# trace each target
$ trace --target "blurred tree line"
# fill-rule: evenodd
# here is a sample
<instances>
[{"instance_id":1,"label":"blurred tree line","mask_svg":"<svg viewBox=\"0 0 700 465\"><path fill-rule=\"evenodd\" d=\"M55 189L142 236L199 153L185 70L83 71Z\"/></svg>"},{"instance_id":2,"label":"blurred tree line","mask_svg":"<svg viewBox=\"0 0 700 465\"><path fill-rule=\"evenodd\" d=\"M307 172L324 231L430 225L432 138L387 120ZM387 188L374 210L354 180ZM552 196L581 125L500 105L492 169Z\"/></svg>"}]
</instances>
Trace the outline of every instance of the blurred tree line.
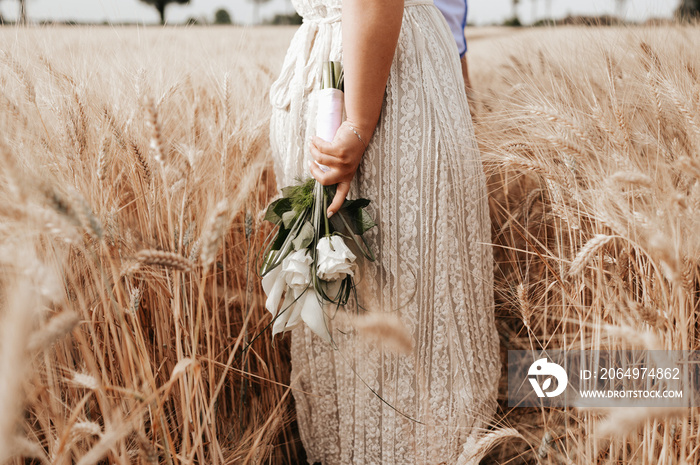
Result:
<instances>
[{"instance_id":1,"label":"blurred tree line","mask_svg":"<svg viewBox=\"0 0 700 465\"><path fill-rule=\"evenodd\" d=\"M677 18L682 19L692 19L700 17L700 0L683 0L678 8L677 8L675 13Z\"/></svg>"},{"instance_id":2,"label":"blurred tree line","mask_svg":"<svg viewBox=\"0 0 700 465\"><path fill-rule=\"evenodd\" d=\"M169 4L178 4L182 5L189 4L191 0L139 0L142 2L155 8L159 15L161 24L165 24L166 18L166 9ZM302 19L296 12L292 14L277 14L267 23L275 25L292 25L301 24ZM219 25L229 25L234 23L233 19L228 11L223 8L219 8L214 14L214 19L213 23ZM19 8L18 22L22 23L26 23L26 4L27 0L18 0ZM248 0L253 3L254 9L254 24L260 23L259 16L259 6L271 0ZM206 19L194 18L190 18L185 22L192 25L209 23ZM0 11L0 24L4 24L4 19ZM73 21L66 21L67 25Z\"/></svg>"},{"instance_id":3,"label":"blurred tree line","mask_svg":"<svg viewBox=\"0 0 700 465\"><path fill-rule=\"evenodd\" d=\"M624 21L625 11L628 0L614 0L616 8L616 12L617 18L606 15L599 17L600 21L596 22L595 17L579 16L580 17L572 17L570 23L575 23L578 18L584 23L603 25L617 24ZM700 0L680 0L680 4L675 11L675 18L682 20L690 20L700 18ZM511 0L512 10L511 18L507 19L503 24L505 26L521 26L518 10L521 0ZM552 0L545 0L546 19L541 19L533 24L536 25L548 24L552 23L551 16L551 12ZM533 18L537 18L539 0L530 0Z\"/></svg>"},{"instance_id":4,"label":"blurred tree line","mask_svg":"<svg viewBox=\"0 0 700 465\"><path fill-rule=\"evenodd\" d=\"M141 0L141 2L148 4L156 8L160 16L161 25L165 25L165 12L166 8L170 3L183 4L188 4L190 0Z\"/></svg>"},{"instance_id":5,"label":"blurred tree line","mask_svg":"<svg viewBox=\"0 0 700 465\"><path fill-rule=\"evenodd\" d=\"M165 10L168 4L172 3L181 4L188 4L191 0L139 0L142 2L151 5L157 9L161 20L161 24L165 24ZM268 24L279 25L292 25L301 24L302 19L296 12L292 14L276 14ZM228 25L234 23L233 19L228 11L223 8L219 8L214 15L214 24L221 25ZM259 10L261 5L271 0L249 0L253 5L253 24L261 24ZM187 20L187 24L202 24L202 20L195 18L191 18Z\"/></svg>"},{"instance_id":6,"label":"blurred tree line","mask_svg":"<svg viewBox=\"0 0 700 465\"><path fill-rule=\"evenodd\" d=\"M522 24L519 17L518 8L520 4L520 0L511 0L512 6L512 16L503 23L504 26L521 26ZM534 24L549 24L552 20L552 0L545 0L545 18L535 22ZM623 18L625 9L628 0L614 0L615 2L618 17ZM533 23L538 15L539 0L530 0L532 11Z\"/></svg>"},{"instance_id":7,"label":"blurred tree line","mask_svg":"<svg viewBox=\"0 0 700 465\"><path fill-rule=\"evenodd\" d=\"M289 14L276 14L270 22L270 24L275 25L298 25L302 24L303 18L297 13L296 12Z\"/></svg>"},{"instance_id":8,"label":"blurred tree line","mask_svg":"<svg viewBox=\"0 0 700 465\"><path fill-rule=\"evenodd\" d=\"M220 8L215 12L214 19L214 23L220 25L228 25L232 24L232 19L229 13L226 9Z\"/></svg>"},{"instance_id":9,"label":"blurred tree line","mask_svg":"<svg viewBox=\"0 0 700 465\"><path fill-rule=\"evenodd\" d=\"M675 11L676 19L689 20L700 18L700 0L680 0L680 4ZM158 12L161 24L165 24L165 14L167 6L172 3L179 4L189 4L191 0L140 0L141 2L153 6ZM278 14L265 23L275 25L297 25L302 23L302 19L296 12L291 14ZM233 19L227 10L220 8L214 14L214 24L234 24ZM503 23L507 26L520 26L521 24L518 14L519 0L512 0L512 17ZM271 0L247 0L253 3L254 24L260 24L259 9L261 5ZM27 17L26 0L17 0L19 8L18 22L26 23ZM614 0L617 7L617 14L619 18L623 15L627 0ZM533 18L537 18L539 0L530 0L533 13ZM551 17L551 10L552 0L544 0L547 19ZM187 24L198 24L207 23L207 21L196 18L189 18ZM546 19L536 23L549 24L550 20ZM4 24L4 19L0 11L0 24Z\"/></svg>"},{"instance_id":10,"label":"blurred tree line","mask_svg":"<svg viewBox=\"0 0 700 465\"><path fill-rule=\"evenodd\" d=\"M19 18L18 22L22 23L26 23L26 0L19 0L19 13L18 18ZM4 19L1 12L0 13L0 24L4 24Z\"/></svg>"}]
</instances>

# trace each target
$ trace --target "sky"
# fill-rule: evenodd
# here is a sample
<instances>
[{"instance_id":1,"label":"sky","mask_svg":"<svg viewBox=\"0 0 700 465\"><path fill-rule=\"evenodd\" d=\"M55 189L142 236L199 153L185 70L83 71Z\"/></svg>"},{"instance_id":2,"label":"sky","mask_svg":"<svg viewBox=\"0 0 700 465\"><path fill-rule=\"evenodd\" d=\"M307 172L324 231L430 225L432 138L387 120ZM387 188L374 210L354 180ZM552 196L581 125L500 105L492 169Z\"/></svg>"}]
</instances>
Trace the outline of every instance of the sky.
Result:
<instances>
[{"instance_id":1,"label":"sky","mask_svg":"<svg viewBox=\"0 0 700 465\"><path fill-rule=\"evenodd\" d=\"M75 20L83 22L121 21L138 22L149 24L158 22L158 17L155 9L136 0L27 0L27 10L30 21L47 20ZM560 18L570 14L615 14L615 0L521 0L518 11L522 22L526 24L546 16L546 3L550 4L553 17ZM216 9L224 8L229 11L236 22L249 25L253 19L253 7L250 0L191 0L189 5L181 5L171 4L166 11L168 22L181 23L191 17L202 17L211 20ZM499 23L512 15L512 0L469 0L469 23L479 25ZM650 17L670 17L680 0L627 0L624 13L627 20L641 21ZM260 17L269 18L278 13L289 13L293 11L290 0L270 0L260 7ZM5 18L12 19L16 18L18 9L18 0L0 0L0 11Z\"/></svg>"}]
</instances>

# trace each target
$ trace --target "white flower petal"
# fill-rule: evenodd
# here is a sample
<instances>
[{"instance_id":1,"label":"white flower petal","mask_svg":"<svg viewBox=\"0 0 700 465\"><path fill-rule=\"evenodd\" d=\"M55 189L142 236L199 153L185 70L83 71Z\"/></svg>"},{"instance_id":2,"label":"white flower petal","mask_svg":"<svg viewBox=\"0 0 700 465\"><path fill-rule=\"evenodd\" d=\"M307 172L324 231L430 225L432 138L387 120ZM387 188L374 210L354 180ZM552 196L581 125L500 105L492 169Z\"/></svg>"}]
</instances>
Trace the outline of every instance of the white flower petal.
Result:
<instances>
[{"instance_id":1,"label":"white flower petal","mask_svg":"<svg viewBox=\"0 0 700 465\"><path fill-rule=\"evenodd\" d=\"M272 333L273 337L277 334L282 333L289 329L288 327L288 323L299 301L295 302L293 294L290 289L288 289L279 315L275 321L273 325Z\"/></svg>"},{"instance_id":2,"label":"white flower petal","mask_svg":"<svg viewBox=\"0 0 700 465\"><path fill-rule=\"evenodd\" d=\"M291 310L293 310L287 323L287 329L290 330L302 323L301 314L303 302L303 296L298 299L294 305ZM312 292L311 290L307 292Z\"/></svg>"},{"instance_id":3,"label":"white flower petal","mask_svg":"<svg viewBox=\"0 0 700 465\"><path fill-rule=\"evenodd\" d=\"M320 239L317 245L318 254L317 273L319 278L329 281L333 281L345 278L348 274L353 276L354 270L353 264L357 258L347 246L342 236L334 235L335 236L325 237Z\"/></svg>"},{"instance_id":4,"label":"white flower petal","mask_svg":"<svg viewBox=\"0 0 700 465\"><path fill-rule=\"evenodd\" d=\"M262 283L263 289L268 297L267 298L265 306L267 310L271 313L273 317L277 315L278 308L285 286L285 282L279 266L266 274L262 279Z\"/></svg>"},{"instance_id":5,"label":"white flower petal","mask_svg":"<svg viewBox=\"0 0 700 465\"><path fill-rule=\"evenodd\" d=\"M303 302L303 306L301 310L301 317L302 319L312 331L327 342L331 342L330 334L328 330L328 322L326 316L320 303L319 298L315 291L309 291L302 296Z\"/></svg>"},{"instance_id":6,"label":"white flower petal","mask_svg":"<svg viewBox=\"0 0 700 465\"><path fill-rule=\"evenodd\" d=\"M265 293L269 295L275 281L279 275L281 268L277 267L269 271L262 279L262 286Z\"/></svg>"},{"instance_id":7,"label":"white flower petal","mask_svg":"<svg viewBox=\"0 0 700 465\"><path fill-rule=\"evenodd\" d=\"M287 285L293 288L304 288L310 283L311 277L311 264L313 260L307 249L302 249L289 254L283 261L281 267Z\"/></svg>"},{"instance_id":8,"label":"white flower petal","mask_svg":"<svg viewBox=\"0 0 700 465\"><path fill-rule=\"evenodd\" d=\"M351 262L357 258L347 246L343 237L338 235L333 235L335 236L331 236L331 243L334 249L342 256L347 260L351 261Z\"/></svg>"}]
</instances>

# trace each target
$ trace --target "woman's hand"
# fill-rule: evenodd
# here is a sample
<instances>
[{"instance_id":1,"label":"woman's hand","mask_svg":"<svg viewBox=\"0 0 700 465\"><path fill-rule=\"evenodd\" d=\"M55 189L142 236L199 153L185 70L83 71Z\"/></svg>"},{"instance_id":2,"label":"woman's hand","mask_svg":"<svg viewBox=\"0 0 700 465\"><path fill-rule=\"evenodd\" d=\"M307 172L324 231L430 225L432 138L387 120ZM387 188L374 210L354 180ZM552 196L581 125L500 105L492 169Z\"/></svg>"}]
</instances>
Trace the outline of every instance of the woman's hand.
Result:
<instances>
[{"instance_id":1,"label":"woman's hand","mask_svg":"<svg viewBox=\"0 0 700 465\"><path fill-rule=\"evenodd\" d=\"M333 142L327 142L318 137L314 137L310 145L310 151L313 158L319 164L328 166L330 170L323 172L316 163L309 162L309 166L312 176L324 186L337 184L335 195L326 213L329 217L341 208L349 191L351 182L360 163L365 150L365 145L351 128L351 124L347 120L338 128ZM362 139L368 141L369 137L364 135L369 131L360 132Z\"/></svg>"}]
</instances>

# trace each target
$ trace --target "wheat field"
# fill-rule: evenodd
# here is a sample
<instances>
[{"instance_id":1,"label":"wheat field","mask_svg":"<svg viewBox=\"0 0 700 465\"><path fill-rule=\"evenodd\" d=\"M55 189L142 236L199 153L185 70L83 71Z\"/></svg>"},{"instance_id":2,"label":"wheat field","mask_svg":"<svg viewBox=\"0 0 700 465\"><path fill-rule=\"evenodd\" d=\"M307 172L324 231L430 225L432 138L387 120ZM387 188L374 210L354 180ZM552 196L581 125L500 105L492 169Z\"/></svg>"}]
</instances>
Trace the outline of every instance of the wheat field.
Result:
<instances>
[{"instance_id":1,"label":"wheat field","mask_svg":"<svg viewBox=\"0 0 700 465\"><path fill-rule=\"evenodd\" d=\"M0 28L0 463L160 464L299 463L304 455L295 429L286 338L271 344L270 319L256 272L256 253L270 228L259 214L277 192L268 148L268 89L279 70L294 28ZM472 110L489 186L495 262L497 319L503 357L510 348L646 348L697 350L700 237L700 74L700 31L693 26L613 29L583 28L470 31L469 60L475 89ZM505 372L500 385L501 406L491 432L478 447L491 450L487 463L606 464L694 464L700 462L700 423L696 410L507 408Z\"/></svg>"}]
</instances>

